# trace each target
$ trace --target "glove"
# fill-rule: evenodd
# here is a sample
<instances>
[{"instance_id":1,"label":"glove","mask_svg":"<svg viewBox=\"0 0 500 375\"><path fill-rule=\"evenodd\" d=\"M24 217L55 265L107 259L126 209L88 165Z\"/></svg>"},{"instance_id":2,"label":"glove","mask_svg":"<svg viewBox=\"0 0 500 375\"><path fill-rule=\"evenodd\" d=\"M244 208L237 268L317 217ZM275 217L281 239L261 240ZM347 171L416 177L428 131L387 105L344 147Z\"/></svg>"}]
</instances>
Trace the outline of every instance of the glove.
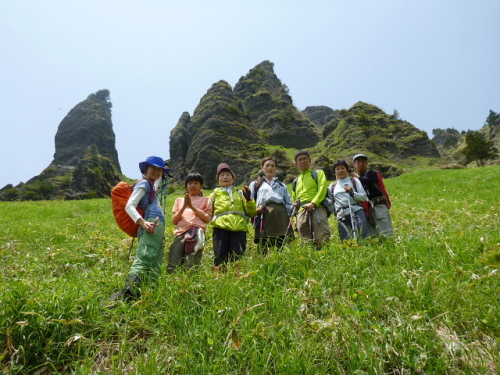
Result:
<instances>
[{"instance_id":1,"label":"glove","mask_svg":"<svg viewBox=\"0 0 500 375\"><path fill-rule=\"evenodd\" d=\"M244 185L242 189L242 193L246 201L250 201L251 199L251 191L248 186Z\"/></svg>"}]
</instances>

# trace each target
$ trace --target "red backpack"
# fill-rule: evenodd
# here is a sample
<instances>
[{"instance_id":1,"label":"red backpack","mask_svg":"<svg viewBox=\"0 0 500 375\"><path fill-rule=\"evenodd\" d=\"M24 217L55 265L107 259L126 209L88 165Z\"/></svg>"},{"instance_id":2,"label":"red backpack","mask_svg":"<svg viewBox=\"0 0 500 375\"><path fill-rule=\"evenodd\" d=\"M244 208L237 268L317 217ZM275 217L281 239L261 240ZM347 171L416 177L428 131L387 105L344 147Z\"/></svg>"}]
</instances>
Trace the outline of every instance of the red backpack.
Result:
<instances>
[{"instance_id":1,"label":"red backpack","mask_svg":"<svg viewBox=\"0 0 500 375\"><path fill-rule=\"evenodd\" d=\"M127 182L121 181L111 190L111 197L114 216L119 228L132 237L137 237L138 230L140 226L133 221L126 211L125 207L132 193L133 189L137 182L133 185L128 184ZM148 206L151 204L155 196L154 188L150 182L149 184L149 190L150 188ZM140 207L136 207L139 214L144 217L144 211Z\"/></svg>"},{"instance_id":2,"label":"red backpack","mask_svg":"<svg viewBox=\"0 0 500 375\"><path fill-rule=\"evenodd\" d=\"M386 204L389 210L391 208L392 204L391 202L388 194L383 181L383 178L380 172L376 171L378 181L377 186L382 193L385 197L387 201Z\"/></svg>"}]
</instances>

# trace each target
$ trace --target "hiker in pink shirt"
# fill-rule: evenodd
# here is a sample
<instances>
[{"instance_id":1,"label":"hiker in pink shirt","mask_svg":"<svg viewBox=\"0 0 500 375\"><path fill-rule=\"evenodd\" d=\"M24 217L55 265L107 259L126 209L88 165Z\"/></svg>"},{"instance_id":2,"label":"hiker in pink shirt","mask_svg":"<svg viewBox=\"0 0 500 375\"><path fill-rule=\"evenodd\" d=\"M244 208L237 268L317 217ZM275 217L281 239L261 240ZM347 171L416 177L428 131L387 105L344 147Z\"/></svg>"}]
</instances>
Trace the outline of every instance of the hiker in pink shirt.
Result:
<instances>
[{"instance_id":1,"label":"hiker in pink shirt","mask_svg":"<svg viewBox=\"0 0 500 375\"><path fill-rule=\"evenodd\" d=\"M172 222L175 226L174 233L175 237L173 242L170 247L169 260L167 272L172 274L178 266L183 266L189 269L195 266L199 266L201 262L205 238L206 225L212 219L212 203L209 197L202 196L203 179L199 173L189 173L185 179L185 185L187 192L184 196L175 200L172 212Z\"/></svg>"}]
</instances>

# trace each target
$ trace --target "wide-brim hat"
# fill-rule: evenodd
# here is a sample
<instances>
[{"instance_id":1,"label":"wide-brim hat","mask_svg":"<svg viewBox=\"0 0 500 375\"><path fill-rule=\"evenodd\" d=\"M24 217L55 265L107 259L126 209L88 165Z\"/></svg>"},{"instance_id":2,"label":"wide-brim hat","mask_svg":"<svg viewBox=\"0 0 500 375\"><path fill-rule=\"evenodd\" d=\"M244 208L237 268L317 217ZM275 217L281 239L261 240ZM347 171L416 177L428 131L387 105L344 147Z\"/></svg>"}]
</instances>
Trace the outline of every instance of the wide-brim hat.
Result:
<instances>
[{"instance_id":1,"label":"wide-brim hat","mask_svg":"<svg viewBox=\"0 0 500 375\"><path fill-rule=\"evenodd\" d=\"M356 154L353 158L353 162L357 160L356 159L360 158L364 158L368 160L368 157L364 154Z\"/></svg>"},{"instance_id":2,"label":"wide-brim hat","mask_svg":"<svg viewBox=\"0 0 500 375\"><path fill-rule=\"evenodd\" d=\"M217 178L221 172L225 170L226 170L231 173L234 179L235 176L229 165L226 163L220 163L217 168Z\"/></svg>"},{"instance_id":3,"label":"wide-brim hat","mask_svg":"<svg viewBox=\"0 0 500 375\"><path fill-rule=\"evenodd\" d=\"M144 161L139 163L139 166L141 173L146 173L148 167L152 165L153 166L157 167L162 168L166 171L169 169L162 158L158 156L150 156Z\"/></svg>"}]
</instances>

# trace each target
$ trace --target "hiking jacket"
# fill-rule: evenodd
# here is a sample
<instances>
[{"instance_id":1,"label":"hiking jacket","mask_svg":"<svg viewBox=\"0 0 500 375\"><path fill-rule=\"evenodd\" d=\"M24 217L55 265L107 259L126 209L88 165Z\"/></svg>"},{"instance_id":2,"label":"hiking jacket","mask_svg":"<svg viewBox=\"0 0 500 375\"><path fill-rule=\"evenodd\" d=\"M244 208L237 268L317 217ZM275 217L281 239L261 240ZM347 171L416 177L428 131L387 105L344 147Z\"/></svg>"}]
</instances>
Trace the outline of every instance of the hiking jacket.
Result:
<instances>
[{"instance_id":1,"label":"hiking jacket","mask_svg":"<svg viewBox=\"0 0 500 375\"><path fill-rule=\"evenodd\" d=\"M148 205L150 197L151 185L146 179L142 179L135 184L132 194L125 208L126 211L135 223L142 217L137 210L137 206L141 208L147 216L143 219L154 218L158 218L163 221L165 220L165 216L160 205L156 191L154 191L154 198L148 208Z\"/></svg>"},{"instance_id":2,"label":"hiking jacket","mask_svg":"<svg viewBox=\"0 0 500 375\"><path fill-rule=\"evenodd\" d=\"M312 170L308 169L307 171L301 172L300 176L298 177L295 189L292 193L293 201L296 201L299 197L301 206L312 201L318 208L326 196L328 187L327 180L323 170L316 170L317 176L317 183L312 176Z\"/></svg>"},{"instance_id":3,"label":"hiking jacket","mask_svg":"<svg viewBox=\"0 0 500 375\"><path fill-rule=\"evenodd\" d=\"M246 201L241 192L233 187L232 198L229 193L218 186L210 196L213 206L213 212L212 225L214 227L230 231L248 231L248 219L254 217L256 214L256 204L254 200Z\"/></svg>"},{"instance_id":4,"label":"hiking jacket","mask_svg":"<svg viewBox=\"0 0 500 375\"><path fill-rule=\"evenodd\" d=\"M359 178L367 194L368 199L372 200L373 198L383 196L382 191L377 187L378 181L378 177L377 172L373 170L363 172Z\"/></svg>"},{"instance_id":5,"label":"hiking jacket","mask_svg":"<svg viewBox=\"0 0 500 375\"><path fill-rule=\"evenodd\" d=\"M257 194L255 194L256 186L256 181L252 181L249 187L251 191L251 196L256 200L256 206L266 206L267 203L275 203L284 205L289 216L291 214L292 202L290 194L286 185L281 182L275 177L270 181L265 177L263 177L263 180L260 186L257 190Z\"/></svg>"},{"instance_id":6,"label":"hiking jacket","mask_svg":"<svg viewBox=\"0 0 500 375\"><path fill-rule=\"evenodd\" d=\"M335 202L335 206L337 217L337 219L341 220L345 217L351 215L350 206L353 212L354 213L363 209L358 203L366 200L367 195L359 179L347 177L332 183L329 187L330 191L332 191ZM347 184L353 188L353 197L346 191L344 187ZM356 186L353 186L353 181L353 179Z\"/></svg>"}]
</instances>

